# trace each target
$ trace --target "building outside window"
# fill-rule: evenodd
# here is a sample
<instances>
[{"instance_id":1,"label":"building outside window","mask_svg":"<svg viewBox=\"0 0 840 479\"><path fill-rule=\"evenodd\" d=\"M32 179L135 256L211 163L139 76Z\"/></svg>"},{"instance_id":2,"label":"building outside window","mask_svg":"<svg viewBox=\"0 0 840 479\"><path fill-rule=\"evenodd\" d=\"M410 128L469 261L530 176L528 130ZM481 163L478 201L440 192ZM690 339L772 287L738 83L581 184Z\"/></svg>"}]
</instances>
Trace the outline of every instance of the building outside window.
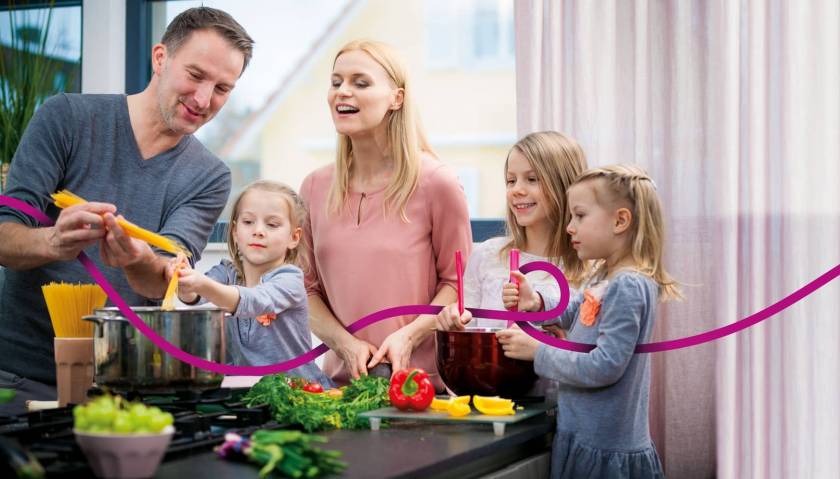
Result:
<instances>
[{"instance_id":1,"label":"building outside window","mask_svg":"<svg viewBox=\"0 0 840 479\"><path fill-rule=\"evenodd\" d=\"M415 85L417 105L431 142L439 157L458 173L467 194L471 215L475 218L499 218L504 216L505 192L502 168L509 148L516 140L512 0L401 0L315 0L304 2L289 0L208 0L200 1L150 1L151 41L158 41L168 23L184 9L204 5L225 10L240 22L255 39L254 57L219 116L197 132L197 137L231 167L234 183L231 199L248 183L260 177L282 181L297 189L308 172L334 161L336 137L326 101L333 56L344 43L357 38L379 39L396 47L406 60Z\"/></svg>"}]
</instances>

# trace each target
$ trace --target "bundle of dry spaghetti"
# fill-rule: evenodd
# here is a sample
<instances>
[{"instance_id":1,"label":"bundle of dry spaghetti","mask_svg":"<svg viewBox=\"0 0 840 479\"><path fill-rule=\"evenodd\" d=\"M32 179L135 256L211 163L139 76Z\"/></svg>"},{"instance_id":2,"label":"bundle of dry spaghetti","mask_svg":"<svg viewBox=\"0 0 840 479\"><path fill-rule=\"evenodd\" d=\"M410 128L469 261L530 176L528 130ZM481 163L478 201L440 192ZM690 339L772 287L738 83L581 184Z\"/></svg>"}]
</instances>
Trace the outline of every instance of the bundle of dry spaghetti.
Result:
<instances>
[{"instance_id":1,"label":"bundle of dry spaghetti","mask_svg":"<svg viewBox=\"0 0 840 479\"><path fill-rule=\"evenodd\" d=\"M105 293L100 286L93 284L83 284L52 283L42 286L42 289L56 337L63 338L88 338L93 336L93 323L80 319L84 316L91 315L96 308L102 308L107 298Z\"/></svg>"}]
</instances>

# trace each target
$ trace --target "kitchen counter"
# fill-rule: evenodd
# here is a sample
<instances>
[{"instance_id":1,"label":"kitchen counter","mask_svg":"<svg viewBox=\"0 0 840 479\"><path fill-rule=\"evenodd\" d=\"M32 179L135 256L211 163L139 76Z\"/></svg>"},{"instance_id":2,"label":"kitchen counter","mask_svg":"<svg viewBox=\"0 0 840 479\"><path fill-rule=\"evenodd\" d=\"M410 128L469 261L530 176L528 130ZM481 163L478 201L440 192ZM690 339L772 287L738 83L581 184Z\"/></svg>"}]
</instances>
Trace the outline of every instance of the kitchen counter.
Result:
<instances>
[{"instance_id":1,"label":"kitchen counter","mask_svg":"<svg viewBox=\"0 0 840 479\"><path fill-rule=\"evenodd\" d=\"M367 479L390 477L459 478L479 477L536 455L546 453L550 448L550 437L555 425L554 417L541 414L522 422L507 425L504 436L494 436L492 424L441 424L413 421L391 421L390 427L378 431L362 430L341 430L319 433L330 440L322 448L339 450L343 452L342 460L349 464L342 477ZM183 479L189 477L237 478L259 477L257 465L223 460L208 452L165 463L159 468L156 477L160 478Z\"/></svg>"}]
</instances>

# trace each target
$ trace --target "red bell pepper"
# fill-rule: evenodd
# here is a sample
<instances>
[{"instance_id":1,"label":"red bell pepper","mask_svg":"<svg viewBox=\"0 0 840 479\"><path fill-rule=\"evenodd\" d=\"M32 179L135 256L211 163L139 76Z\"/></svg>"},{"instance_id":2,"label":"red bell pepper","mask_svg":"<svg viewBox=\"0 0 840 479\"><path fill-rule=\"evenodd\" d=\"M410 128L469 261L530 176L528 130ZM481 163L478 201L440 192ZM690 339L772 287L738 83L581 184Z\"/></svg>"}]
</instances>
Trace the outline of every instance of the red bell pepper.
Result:
<instances>
[{"instance_id":1,"label":"red bell pepper","mask_svg":"<svg viewBox=\"0 0 840 479\"><path fill-rule=\"evenodd\" d=\"M411 410L422 411L428 408L434 399L435 393L434 387L428 375L423 369L415 368L409 368L397 372L392 378L389 389L389 397L392 405L401 410Z\"/></svg>"}]
</instances>

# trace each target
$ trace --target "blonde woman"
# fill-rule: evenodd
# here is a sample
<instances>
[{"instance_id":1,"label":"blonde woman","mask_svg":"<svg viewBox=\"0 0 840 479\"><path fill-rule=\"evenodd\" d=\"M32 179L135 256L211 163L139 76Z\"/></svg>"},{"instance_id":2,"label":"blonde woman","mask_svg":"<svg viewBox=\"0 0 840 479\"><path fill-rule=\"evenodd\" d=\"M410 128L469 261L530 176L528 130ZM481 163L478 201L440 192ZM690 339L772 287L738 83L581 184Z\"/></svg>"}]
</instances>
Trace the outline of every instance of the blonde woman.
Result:
<instances>
[{"instance_id":1,"label":"blonde woman","mask_svg":"<svg viewBox=\"0 0 840 479\"><path fill-rule=\"evenodd\" d=\"M399 317L379 322L351 335L344 327L368 314L390 307L415 304L451 304L456 298L455 250L469 254L472 239L465 195L454 173L436 158L428 143L413 105L411 85L399 56L387 45L372 41L353 41L342 47L334 59L327 99L338 136L336 164L314 171L304 181L300 190L310 210L305 233L312 246L311 269L306 279L312 330L331 349L325 358L324 371L339 384L364 374L381 361L390 362L395 371L410 365L424 368L432 374L439 390L443 387L435 372L433 329L435 316Z\"/></svg>"}]
</instances>

